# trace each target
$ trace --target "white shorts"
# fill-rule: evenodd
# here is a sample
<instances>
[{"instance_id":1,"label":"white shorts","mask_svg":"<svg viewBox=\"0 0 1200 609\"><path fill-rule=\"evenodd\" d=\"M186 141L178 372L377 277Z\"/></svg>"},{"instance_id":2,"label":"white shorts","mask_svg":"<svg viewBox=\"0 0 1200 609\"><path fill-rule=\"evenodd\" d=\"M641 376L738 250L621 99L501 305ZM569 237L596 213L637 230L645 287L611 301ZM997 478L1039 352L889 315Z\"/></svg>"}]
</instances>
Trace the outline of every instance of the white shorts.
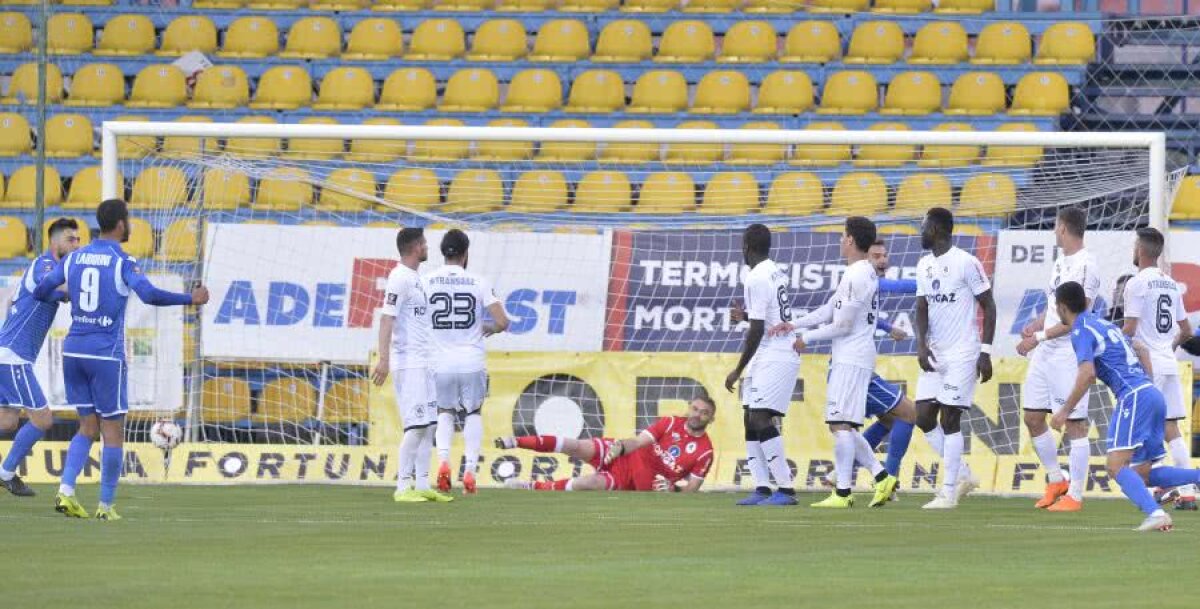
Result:
<instances>
[{"instance_id":1,"label":"white shorts","mask_svg":"<svg viewBox=\"0 0 1200 609\"><path fill-rule=\"evenodd\" d=\"M1054 413L1064 404L1074 386L1077 375L1078 363L1072 348L1059 348L1052 351L1040 346L1035 348L1028 364L1026 377L1022 393L1023 410ZM1090 395L1090 388L1069 415L1068 420L1087 420Z\"/></svg>"},{"instance_id":2,"label":"white shorts","mask_svg":"<svg viewBox=\"0 0 1200 609\"><path fill-rule=\"evenodd\" d=\"M427 427L436 423L437 419L436 385L434 372L427 368L410 368L392 371L397 406L404 430Z\"/></svg>"},{"instance_id":3,"label":"white shorts","mask_svg":"<svg viewBox=\"0 0 1200 609\"><path fill-rule=\"evenodd\" d=\"M937 359L935 353L935 372L920 372L917 382L915 397L916 401L935 400L941 405L968 408L972 405L977 381L977 357L969 359L964 358L944 361Z\"/></svg>"},{"instance_id":4,"label":"white shorts","mask_svg":"<svg viewBox=\"0 0 1200 609\"><path fill-rule=\"evenodd\" d=\"M743 404L748 410L770 410L782 416L787 415L798 376L800 365L799 361L793 362L756 362L750 373L742 379L741 390Z\"/></svg>"},{"instance_id":5,"label":"white shorts","mask_svg":"<svg viewBox=\"0 0 1200 609\"><path fill-rule=\"evenodd\" d=\"M1154 375L1154 386L1159 389L1163 396L1166 407L1166 420L1170 421L1183 419L1187 417L1187 413L1185 396L1178 373L1170 375Z\"/></svg>"},{"instance_id":6,"label":"white shorts","mask_svg":"<svg viewBox=\"0 0 1200 609\"><path fill-rule=\"evenodd\" d=\"M862 426L865 417L868 388L873 374L872 370L847 364L832 364L828 375L826 395L825 420L826 424L849 424L855 426Z\"/></svg>"},{"instance_id":7,"label":"white shorts","mask_svg":"<svg viewBox=\"0 0 1200 609\"><path fill-rule=\"evenodd\" d=\"M488 394L488 387L489 383L486 370L466 373L436 373L436 397L439 408L449 410L453 409L472 414L479 410Z\"/></svg>"}]
</instances>

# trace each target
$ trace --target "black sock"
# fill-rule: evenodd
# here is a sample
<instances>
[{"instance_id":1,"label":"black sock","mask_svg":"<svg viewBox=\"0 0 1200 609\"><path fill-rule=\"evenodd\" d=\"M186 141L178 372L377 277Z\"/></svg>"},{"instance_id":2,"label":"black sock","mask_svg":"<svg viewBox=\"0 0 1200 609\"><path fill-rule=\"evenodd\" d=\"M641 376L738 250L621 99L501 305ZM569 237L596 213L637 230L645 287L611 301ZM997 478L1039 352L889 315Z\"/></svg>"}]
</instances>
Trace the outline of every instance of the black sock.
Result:
<instances>
[{"instance_id":1,"label":"black sock","mask_svg":"<svg viewBox=\"0 0 1200 609\"><path fill-rule=\"evenodd\" d=\"M787 495L794 496L796 491L792 488L779 487L777 492Z\"/></svg>"},{"instance_id":2,"label":"black sock","mask_svg":"<svg viewBox=\"0 0 1200 609\"><path fill-rule=\"evenodd\" d=\"M851 495L851 489L848 488L844 489L839 488L835 491L838 497L847 497Z\"/></svg>"},{"instance_id":3,"label":"black sock","mask_svg":"<svg viewBox=\"0 0 1200 609\"><path fill-rule=\"evenodd\" d=\"M755 492L759 494L771 494L771 488L764 486L756 487Z\"/></svg>"},{"instance_id":4,"label":"black sock","mask_svg":"<svg viewBox=\"0 0 1200 609\"><path fill-rule=\"evenodd\" d=\"M879 472L875 477L875 482L881 482L891 474L885 469Z\"/></svg>"}]
</instances>

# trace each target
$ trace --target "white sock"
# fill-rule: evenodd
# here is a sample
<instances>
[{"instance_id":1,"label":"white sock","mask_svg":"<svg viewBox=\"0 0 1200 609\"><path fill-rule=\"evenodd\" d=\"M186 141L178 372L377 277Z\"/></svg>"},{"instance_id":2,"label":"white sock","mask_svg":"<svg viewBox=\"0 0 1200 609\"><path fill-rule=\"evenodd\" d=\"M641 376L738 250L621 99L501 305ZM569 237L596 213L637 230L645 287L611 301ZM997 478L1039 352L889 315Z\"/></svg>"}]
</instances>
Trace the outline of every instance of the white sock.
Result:
<instances>
[{"instance_id":1,"label":"white sock","mask_svg":"<svg viewBox=\"0 0 1200 609\"><path fill-rule=\"evenodd\" d=\"M437 424L435 436L438 458L440 462L449 462L450 449L455 426L455 415L451 412L439 412L437 420Z\"/></svg>"},{"instance_id":2,"label":"white sock","mask_svg":"<svg viewBox=\"0 0 1200 609\"><path fill-rule=\"evenodd\" d=\"M1046 471L1050 483L1056 483L1064 481L1063 473L1057 459L1057 448L1055 438L1052 432L1048 430L1041 435L1030 439L1036 453L1043 467Z\"/></svg>"},{"instance_id":3,"label":"white sock","mask_svg":"<svg viewBox=\"0 0 1200 609\"><path fill-rule=\"evenodd\" d=\"M571 480L568 480L564 487L564 491L573 491L573 485L574 479L569 479Z\"/></svg>"},{"instance_id":4,"label":"white sock","mask_svg":"<svg viewBox=\"0 0 1200 609\"><path fill-rule=\"evenodd\" d=\"M1088 438L1071 439L1069 453L1069 465L1070 481L1068 495L1077 500L1082 501L1084 488L1089 475L1090 444Z\"/></svg>"},{"instance_id":5,"label":"white sock","mask_svg":"<svg viewBox=\"0 0 1200 609\"><path fill-rule=\"evenodd\" d=\"M942 464L945 469L945 473L943 481L943 491L946 497L953 499L956 495L956 487L963 459L964 441L963 433L959 431L951 434L944 434L944 452Z\"/></svg>"},{"instance_id":6,"label":"white sock","mask_svg":"<svg viewBox=\"0 0 1200 609\"><path fill-rule=\"evenodd\" d=\"M868 469L873 477L884 469L880 463L873 450L859 431L852 431L853 437L855 444L855 460L856 464ZM853 480L853 473L851 477Z\"/></svg>"},{"instance_id":7,"label":"white sock","mask_svg":"<svg viewBox=\"0 0 1200 609\"><path fill-rule=\"evenodd\" d=\"M11 472L0 467L0 481L7 481L11 480L14 476L16 472Z\"/></svg>"},{"instance_id":8,"label":"white sock","mask_svg":"<svg viewBox=\"0 0 1200 609\"><path fill-rule=\"evenodd\" d=\"M1175 466L1186 469L1190 468L1190 450L1185 439L1181 436L1170 440L1167 444L1168 451ZM4 471L0 471L0 478L3 478Z\"/></svg>"},{"instance_id":9,"label":"white sock","mask_svg":"<svg viewBox=\"0 0 1200 609\"><path fill-rule=\"evenodd\" d=\"M66 496L75 496L75 490L73 486L69 486L65 484L60 484L58 492Z\"/></svg>"},{"instance_id":10,"label":"white sock","mask_svg":"<svg viewBox=\"0 0 1200 609\"><path fill-rule=\"evenodd\" d=\"M767 466L766 457L759 441L746 441L747 457L747 466L751 473L754 483L756 487L770 487L770 475Z\"/></svg>"},{"instance_id":11,"label":"white sock","mask_svg":"<svg viewBox=\"0 0 1200 609\"><path fill-rule=\"evenodd\" d=\"M412 487L414 479L414 471L418 446L421 440L421 429L411 429L404 432L399 449L399 470L397 482L397 491L403 491Z\"/></svg>"},{"instance_id":12,"label":"white sock","mask_svg":"<svg viewBox=\"0 0 1200 609\"><path fill-rule=\"evenodd\" d=\"M420 430L422 433L420 442L417 447L415 465L415 486L417 490L423 491L431 489L429 478L430 462L433 450L434 438L434 433L428 427Z\"/></svg>"},{"instance_id":13,"label":"white sock","mask_svg":"<svg viewBox=\"0 0 1200 609\"><path fill-rule=\"evenodd\" d=\"M779 488L793 488L792 472L786 458L782 436L777 436L759 444L766 461L766 465Z\"/></svg>"},{"instance_id":14,"label":"white sock","mask_svg":"<svg viewBox=\"0 0 1200 609\"><path fill-rule=\"evenodd\" d=\"M836 487L843 490L852 488L856 447L853 431L845 430L834 431L834 457L836 476Z\"/></svg>"},{"instance_id":15,"label":"white sock","mask_svg":"<svg viewBox=\"0 0 1200 609\"><path fill-rule=\"evenodd\" d=\"M476 413L469 415L465 418L463 432L464 441L465 469L465 473L475 474L478 465L480 450L484 433L482 419L480 414Z\"/></svg>"},{"instance_id":16,"label":"white sock","mask_svg":"<svg viewBox=\"0 0 1200 609\"><path fill-rule=\"evenodd\" d=\"M936 426L931 430L924 433L925 437L932 450L940 457L944 457L944 434L940 426Z\"/></svg>"}]
</instances>

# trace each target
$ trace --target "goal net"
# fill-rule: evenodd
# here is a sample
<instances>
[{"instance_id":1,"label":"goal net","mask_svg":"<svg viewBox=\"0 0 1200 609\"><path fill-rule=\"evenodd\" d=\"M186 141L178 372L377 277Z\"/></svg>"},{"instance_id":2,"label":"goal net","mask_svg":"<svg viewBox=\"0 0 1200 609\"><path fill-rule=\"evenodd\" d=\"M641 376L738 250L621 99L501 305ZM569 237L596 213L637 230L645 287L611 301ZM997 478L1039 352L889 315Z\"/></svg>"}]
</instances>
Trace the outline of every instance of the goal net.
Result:
<instances>
[{"instance_id":1,"label":"goal net","mask_svg":"<svg viewBox=\"0 0 1200 609\"><path fill-rule=\"evenodd\" d=\"M1130 269L1131 228L1164 225L1171 177L1165 174L1161 135L1043 133L1035 122L1006 132L873 130L844 132L815 122L808 130L625 129L405 126L377 122L367 125L104 123L102 176L105 196L125 196L135 217L130 248L145 257L147 271L207 284L212 302L185 319L177 342L160 335L154 352L182 363L182 392L175 402L161 395L137 404L130 439L143 439L149 421L169 416L184 425L190 469L202 455L219 463L194 467L236 481L293 477L370 482L394 477L393 449L401 429L388 387L373 389L368 380L384 279L396 263L395 234L400 226L425 226L430 254L422 273L443 263L437 247L446 228L461 227L471 237L470 269L491 280L513 323L508 332L488 339L491 393L484 410L486 436L544 433L586 437L631 435L660 416L681 413L690 397L711 393L720 408L711 433L718 452L710 487L746 486L739 400L722 387L740 349L744 329L729 314L742 292L741 230L757 221L773 230L772 256L790 275L792 309L798 313L823 304L845 268L837 247L844 217L861 214L875 220L890 256L889 278L913 278L922 251L918 227L928 207L950 207L958 220L956 244L979 257L993 277L999 309L996 380L981 387L967 420L968 450L991 491L1012 491L1000 483L1031 460L1020 427L1020 383L1025 363L1012 352L1020 329L1042 308L1054 252L1055 211L1070 204L1086 208L1105 283L1096 309L1106 312L1115 280ZM801 486L814 485L831 460L831 443L821 421L828 344L806 354L784 431ZM879 333L881 376L910 388L915 380L912 294L882 294L881 310L898 331L898 340ZM583 470L582 463L484 449L481 484L497 484L512 476L559 477ZM918 439L905 466L905 488L933 488L937 461ZM1091 419L1102 433L1111 397L1095 391ZM131 384L148 383L134 369Z\"/></svg>"}]
</instances>

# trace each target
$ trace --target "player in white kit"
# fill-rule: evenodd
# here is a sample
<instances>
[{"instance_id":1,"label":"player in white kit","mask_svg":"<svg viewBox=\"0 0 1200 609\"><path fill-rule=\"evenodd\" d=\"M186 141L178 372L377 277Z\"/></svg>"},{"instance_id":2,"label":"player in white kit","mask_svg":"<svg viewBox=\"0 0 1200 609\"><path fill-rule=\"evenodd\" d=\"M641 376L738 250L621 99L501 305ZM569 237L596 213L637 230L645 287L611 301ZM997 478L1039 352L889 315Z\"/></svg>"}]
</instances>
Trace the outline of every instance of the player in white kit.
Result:
<instances>
[{"instance_id":1,"label":"player in white kit","mask_svg":"<svg viewBox=\"0 0 1200 609\"><path fill-rule=\"evenodd\" d=\"M1157 266L1165 245L1164 235L1155 228L1138 229L1134 249L1134 262L1140 271L1126 282L1124 294L1124 322L1122 328L1124 334L1141 342L1149 351L1154 384L1164 396L1166 407L1165 439L1169 453L1176 467L1190 468L1190 444L1181 433L1178 422L1187 417L1187 404L1183 387L1180 380L1178 363L1174 352L1179 343L1192 336L1192 328L1185 311L1182 294L1177 283ZM1179 501L1176 505L1177 509L1196 509L1194 484L1178 488Z\"/></svg>"},{"instance_id":2,"label":"player in white kit","mask_svg":"<svg viewBox=\"0 0 1200 609\"><path fill-rule=\"evenodd\" d=\"M954 218L949 209L932 208L927 211L922 228L922 248L930 251L917 264L917 310L916 325L918 361L922 371L918 379L916 392L917 422L930 444L941 457L944 470L942 488L933 500L924 505L924 509L951 509L977 484L963 458L964 438L961 429L961 416L971 408L977 382L987 382L992 377L991 347L996 321L996 308L989 281L978 258L952 245ZM977 305L984 313L982 345L976 323Z\"/></svg>"},{"instance_id":3,"label":"player in white kit","mask_svg":"<svg viewBox=\"0 0 1200 609\"><path fill-rule=\"evenodd\" d=\"M771 232L764 224L752 224L745 229L743 236L743 252L745 263L751 268L744 281L745 314L749 323L738 365L727 376L725 386L730 393L741 378L745 437L750 466L757 487L754 493L740 501L738 505L796 505L792 474L777 421L788 413L800 366L800 356L792 349L792 341L788 336L765 337L766 329L792 320L791 299L786 276L770 258ZM769 488L768 471L778 488L772 493Z\"/></svg>"},{"instance_id":4,"label":"player in white kit","mask_svg":"<svg viewBox=\"0 0 1200 609\"><path fill-rule=\"evenodd\" d=\"M440 248L445 260L445 265L424 277L428 292L432 333L436 350L433 365L435 374L438 411L435 440L440 465L437 477L438 490L444 493L451 489L452 469L448 461L457 413L463 414L464 464L461 478L465 493L472 494L476 491L476 474L483 434L481 408L488 391L484 337L506 330L509 324L504 308L485 279L467 271L470 243L466 233L457 229L452 229L444 235ZM484 319L485 311L493 319L488 324Z\"/></svg>"},{"instance_id":5,"label":"player in white kit","mask_svg":"<svg viewBox=\"0 0 1200 609\"><path fill-rule=\"evenodd\" d=\"M1068 335L1071 329L1059 319L1054 293L1059 285L1069 282L1079 283L1084 289L1089 311L1100 289L1099 266L1094 256L1084 248L1084 235L1087 223L1086 213L1081 209L1067 206L1058 212L1054 231L1057 245L1063 252L1055 261L1047 292L1047 307L1042 316L1023 330L1023 338L1016 349L1020 355L1030 355L1023 391L1024 420L1034 449L1049 478L1043 496L1034 506L1057 512L1073 512L1082 509L1083 492L1089 470L1090 444L1088 437L1088 394L1083 397L1068 417L1065 434L1069 442L1069 483L1057 460L1057 442L1047 423L1047 417L1061 407L1072 390L1078 363Z\"/></svg>"},{"instance_id":6,"label":"player in white kit","mask_svg":"<svg viewBox=\"0 0 1200 609\"><path fill-rule=\"evenodd\" d=\"M397 233L397 248L400 254L400 262L391 272L387 280L378 336L378 362L372 373L372 381L379 387L392 375L398 409L404 431L399 451L399 470L394 501L399 502L452 501L451 497L431 490L429 480L429 468L433 444L433 429L437 414L434 377L430 364L431 335L429 306L424 283L416 271L427 258L428 250L422 228L404 228Z\"/></svg>"}]
</instances>

